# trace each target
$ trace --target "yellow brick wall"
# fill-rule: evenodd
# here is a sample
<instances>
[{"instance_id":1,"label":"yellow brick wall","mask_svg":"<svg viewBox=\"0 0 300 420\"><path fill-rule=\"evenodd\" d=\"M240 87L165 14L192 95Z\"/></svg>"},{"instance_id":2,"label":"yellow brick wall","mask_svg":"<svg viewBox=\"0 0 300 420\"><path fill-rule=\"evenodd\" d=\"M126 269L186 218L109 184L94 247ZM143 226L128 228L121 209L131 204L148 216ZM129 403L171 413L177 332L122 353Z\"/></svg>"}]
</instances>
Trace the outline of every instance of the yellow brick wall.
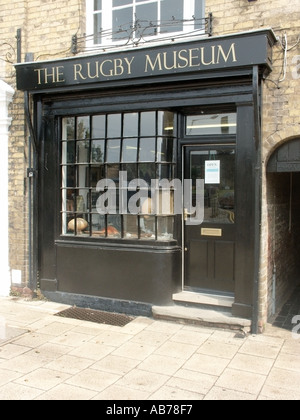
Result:
<instances>
[{"instance_id":1,"label":"yellow brick wall","mask_svg":"<svg viewBox=\"0 0 300 420\"><path fill-rule=\"evenodd\" d=\"M300 54L300 44L296 45L300 32L300 0L279 1L260 0L249 2L245 0L206 0L206 16L211 11L214 17L213 32L214 36L271 27L281 41L286 34L288 45L287 63L285 80L280 81L283 77L284 52L279 42L274 48L274 57L273 72L263 84L263 111L262 115L263 131L262 135L263 148L262 152L263 176L262 238L260 297L260 316L262 323L267 320L269 294L268 289L270 280L269 253L268 237L269 233L266 196L267 190L265 166L269 157L278 145L287 140L300 135L300 77L296 70L297 58ZM85 0L70 0L63 2L56 0L2 0L0 8L0 77L15 88L15 71L11 63L16 62L16 30L22 28L22 57L27 52L33 53L36 60L43 60L71 56L71 39L76 33L80 36L85 33ZM24 134L23 94L17 92L11 111L13 119L11 130L9 156L10 196L9 200L10 216L10 268L22 269L24 281L26 281L27 247L27 200L24 201L26 179L27 133Z\"/></svg>"}]
</instances>

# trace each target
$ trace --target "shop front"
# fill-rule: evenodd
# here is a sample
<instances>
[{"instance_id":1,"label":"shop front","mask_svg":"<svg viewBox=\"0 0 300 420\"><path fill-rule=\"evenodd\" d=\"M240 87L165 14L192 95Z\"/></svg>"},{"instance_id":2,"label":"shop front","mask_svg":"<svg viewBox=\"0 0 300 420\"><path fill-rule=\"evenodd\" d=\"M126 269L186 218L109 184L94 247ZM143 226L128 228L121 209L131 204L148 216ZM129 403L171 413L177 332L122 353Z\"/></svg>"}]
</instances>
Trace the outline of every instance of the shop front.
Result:
<instances>
[{"instance_id":1,"label":"shop front","mask_svg":"<svg viewBox=\"0 0 300 420\"><path fill-rule=\"evenodd\" d=\"M35 199L35 258L37 285L45 296L58 301L102 309L149 315L153 305L172 305L174 295L183 291L223 296L232 300L232 314L252 319L255 309L255 297L258 279L260 195L258 162L260 154L260 98L261 80L271 71L274 36L271 30L260 31L162 46L43 62L16 65L18 89L25 91L32 102L32 126L32 135L36 148L36 166L33 171L37 187Z\"/></svg>"}]
</instances>

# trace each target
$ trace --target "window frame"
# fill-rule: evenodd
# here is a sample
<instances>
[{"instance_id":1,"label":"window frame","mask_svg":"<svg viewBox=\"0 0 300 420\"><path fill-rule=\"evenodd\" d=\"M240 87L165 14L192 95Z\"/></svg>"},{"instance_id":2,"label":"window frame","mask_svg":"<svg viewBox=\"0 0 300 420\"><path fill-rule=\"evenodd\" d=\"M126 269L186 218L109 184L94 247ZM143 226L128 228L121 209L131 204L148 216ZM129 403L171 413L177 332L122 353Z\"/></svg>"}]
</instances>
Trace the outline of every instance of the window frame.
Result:
<instances>
[{"instance_id":1,"label":"window frame","mask_svg":"<svg viewBox=\"0 0 300 420\"><path fill-rule=\"evenodd\" d=\"M103 47L101 48L112 47L126 48L134 46L131 43L124 45L124 39L114 41L111 39L105 38L102 43L95 43L94 22L94 16L99 13L102 13L102 22L106 22L103 27L103 30L111 30L112 26L113 0L103 0L105 3L105 7L103 7L102 12L95 12L94 9L94 0L86 0L86 38L87 36L86 48L89 49ZM156 42L164 43L169 41L172 37L188 36L189 33L194 32L188 26L182 30L184 31L177 32L159 33L154 36L148 36L144 38L150 45ZM191 19L195 14L195 2L198 0L184 0L184 19ZM205 0L202 0L202 9L201 13L203 20L205 17ZM205 29L197 31L196 37L200 34L205 35ZM194 37L191 33L190 38ZM159 2L162 0L155 0ZM106 23L110 21L110 24ZM160 11L158 13L160 16Z\"/></svg>"},{"instance_id":2,"label":"window frame","mask_svg":"<svg viewBox=\"0 0 300 420\"><path fill-rule=\"evenodd\" d=\"M162 175L165 167L169 173L170 180L175 179L176 159L176 151L178 138L177 131L177 113L165 110L152 110L115 113L95 113L80 115L65 116L60 118L61 133L60 140L60 158L61 176L60 187L61 191L60 206L61 221L60 234L61 238L68 240L72 239L101 241L106 240L135 242L139 244L143 242L160 243L164 244L176 241L175 216L171 203L168 211L164 213L161 201L157 212L153 213L150 208L141 210L137 213L122 212L118 205L116 213L111 213L100 215L96 207L96 203L92 204L92 196L96 189L96 184L92 185L91 169L102 169L100 179L111 178L108 174L109 169L114 170L117 166L119 171L125 171L128 166L135 167L135 177L139 178L142 168L149 166L154 169L156 176ZM142 141L155 138L155 157L153 161L141 157ZM124 117L137 114L138 133L134 135L124 134ZM155 127L151 136L141 131L141 119L148 114L155 114ZM120 155L118 161L110 162L107 154L109 141L119 139L120 143ZM124 160L125 142L132 139L136 139L137 155L135 160ZM120 133L112 136L108 134L108 117L121 115L121 123ZM100 140L105 142L101 161L92 161L92 144ZM105 135L99 136L94 134L94 119L100 116L105 118ZM111 218L120 219L120 235L109 234L108 227ZM167 155L166 159L160 159L159 144L163 144L164 139L166 148L168 141L172 141L172 153ZM173 115L173 121L174 125L172 134L167 134L168 128L163 126L163 117L168 112ZM131 219L137 220L136 235L126 235L125 221ZM86 141L88 145L88 160L82 160L78 153L78 145ZM100 216L104 225L102 234L96 232L93 226L94 216ZM147 219L151 221L154 227L151 235L147 236L143 233L142 224ZM77 230L77 219L83 219L88 223L84 235ZM126 195L133 191L126 187L122 189L117 183L116 196L117 202L121 201L122 190L127 191ZM90 129L78 134L79 121L89 119L86 126ZM155 191L155 199L163 200L162 196L164 187L160 186ZM74 176L74 184L69 184L68 177L69 168ZM85 205L84 209L77 208L78 203L77 199L81 197ZM86 169L85 179L82 185L82 173L81 168ZM68 224L71 220L75 223L71 233ZM70 121L72 136L68 135L67 127ZM167 235L163 238L162 230L165 223ZM67 192L73 192L74 197L70 200ZM173 200L172 191L168 190L170 194L169 199ZM104 192L96 192L96 199ZM72 208L68 208L69 200L73 203ZM150 191L150 185L147 181L148 186L145 191ZM68 155L69 150L71 154L71 161ZM163 180L167 176L162 176ZM96 176L95 181L99 180Z\"/></svg>"}]
</instances>

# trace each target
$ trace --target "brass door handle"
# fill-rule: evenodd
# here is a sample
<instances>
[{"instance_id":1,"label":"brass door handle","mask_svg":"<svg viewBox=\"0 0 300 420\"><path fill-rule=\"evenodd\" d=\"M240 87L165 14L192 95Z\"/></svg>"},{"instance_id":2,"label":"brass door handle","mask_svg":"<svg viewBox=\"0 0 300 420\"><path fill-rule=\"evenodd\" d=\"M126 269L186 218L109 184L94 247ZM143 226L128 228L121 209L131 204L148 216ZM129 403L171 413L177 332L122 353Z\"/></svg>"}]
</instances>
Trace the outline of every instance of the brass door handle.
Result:
<instances>
[{"instance_id":1,"label":"brass door handle","mask_svg":"<svg viewBox=\"0 0 300 420\"><path fill-rule=\"evenodd\" d=\"M184 212L184 221L187 221L188 217L193 215L195 213L189 213L187 209L185 207Z\"/></svg>"}]
</instances>

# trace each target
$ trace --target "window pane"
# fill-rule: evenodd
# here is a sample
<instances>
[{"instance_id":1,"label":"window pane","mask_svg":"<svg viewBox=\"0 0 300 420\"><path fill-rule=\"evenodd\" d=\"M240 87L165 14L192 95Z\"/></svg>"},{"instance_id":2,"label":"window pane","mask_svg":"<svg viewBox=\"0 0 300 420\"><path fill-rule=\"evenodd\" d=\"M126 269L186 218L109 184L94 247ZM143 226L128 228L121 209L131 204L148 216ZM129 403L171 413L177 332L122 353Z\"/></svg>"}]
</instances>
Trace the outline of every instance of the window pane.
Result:
<instances>
[{"instance_id":1,"label":"window pane","mask_svg":"<svg viewBox=\"0 0 300 420\"><path fill-rule=\"evenodd\" d=\"M156 148L156 139L154 138L144 138L140 140L139 157L139 161L142 162L155 162Z\"/></svg>"},{"instance_id":2,"label":"window pane","mask_svg":"<svg viewBox=\"0 0 300 420\"><path fill-rule=\"evenodd\" d=\"M92 138L97 139L105 138L106 136L106 131L105 127L106 123L106 119L104 115L99 115L101 116L95 116L92 121L93 127Z\"/></svg>"},{"instance_id":3,"label":"window pane","mask_svg":"<svg viewBox=\"0 0 300 420\"><path fill-rule=\"evenodd\" d=\"M116 7L126 5L132 4L132 0L113 0L113 7Z\"/></svg>"},{"instance_id":4,"label":"window pane","mask_svg":"<svg viewBox=\"0 0 300 420\"><path fill-rule=\"evenodd\" d=\"M235 113L231 113L229 114L224 114L198 115L188 116L186 120L186 135L221 135L236 134L237 122L237 117Z\"/></svg>"},{"instance_id":5,"label":"window pane","mask_svg":"<svg viewBox=\"0 0 300 420\"><path fill-rule=\"evenodd\" d=\"M77 177L78 175L77 183L77 187L83 188L84 187L88 186L89 179L88 178L89 174L88 169L88 165L79 165L77 168Z\"/></svg>"},{"instance_id":6,"label":"window pane","mask_svg":"<svg viewBox=\"0 0 300 420\"><path fill-rule=\"evenodd\" d=\"M161 33L176 32L183 31L183 0L161 0ZM194 2L197 3L198 0Z\"/></svg>"},{"instance_id":7,"label":"window pane","mask_svg":"<svg viewBox=\"0 0 300 420\"><path fill-rule=\"evenodd\" d=\"M119 184L119 172L120 168L119 164L115 164L113 165L107 165L107 169L106 178L113 181L117 187Z\"/></svg>"},{"instance_id":8,"label":"window pane","mask_svg":"<svg viewBox=\"0 0 300 420\"><path fill-rule=\"evenodd\" d=\"M88 139L90 136L90 118L88 117L79 117L77 120L77 139Z\"/></svg>"},{"instance_id":9,"label":"window pane","mask_svg":"<svg viewBox=\"0 0 300 420\"><path fill-rule=\"evenodd\" d=\"M191 151L190 164L190 178L193 182L194 187L197 179L205 179L204 198L204 221L207 223L234 224L235 220L235 150L227 148L223 149L219 147L218 150L196 151ZM219 180L213 175L212 177L208 164L218 164L219 168ZM193 207L196 203L195 194L193 192Z\"/></svg>"},{"instance_id":10,"label":"window pane","mask_svg":"<svg viewBox=\"0 0 300 420\"><path fill-rule=\"evenodd\" d=\"M153 216L144 216L140 217L140 239L149 240L155 240L156 238L155 233L156 229L155 228L155 224L156 218Z\"/></svg>"},{"instance_id":11,"label":"window pane","mask_svg":"<svg viewBox=\"0 0 300 420\"><path fill-rule=\"evenodd\" d=\"M119 215L108 215L107 218L107 237L109 237L120 238L121 236L122 229L121 226L121 216Z\"/></svg>"},{"instance_id":12,"label":"window pane","mask_svg":"<svg viewBox=\"0 0 300 420\"><path fill-rule=\"evenodd\" d=\"M93 140L91 144L91 162L94 163L102 163L104 162L105 150L105 140Z\"/></svg>"},{"instance_id":13,"label":"window pane","mask_svg":"<svg viewBox=\"0 0 300 420\"><path fill-rule=\"evenodd\" d=\"M87 184L87 186L95 188L100 180L105 178L105 167L102 165L98 166L91 166L89 169L89 184Z\"/></svg>"},{"instance_id":14,"label":"window pane","mask_svg":"<svg viewBox=\"0 0 300 420\"><path fill-rule=\"evenodd\" d=\"M107 118L107 138L120 138L121 136L121 114L109 114Z\"/></svg>"},{"instance_id":15,"label":"window pane","mask_svg":"<svg viewBox=\"0 0 300 420\"><path fill-rule=\"evenodd\" d=\"M149 136L156 135L156 113L154 112L144 112L142 113L141 114L141 131L140 135L143 136Z\"/></svg>"},{"instance_id":16,"label":"window pane","mask_svg":"<svg viewBox=\"0 0 300 420\"><path fill-rule=\"evenodd\" d=\"M109 163L119 163L120 161L120 147L121 141L119 140L108 140L107 143L107 154L106 161Z\"/></svg>"},{"instance_id":17,"label":"window pane","mask_svg":"<svg viewBox=\"0 0 300 420\"><path fill-rule=\"evenodd\" d=\"M147 182L150 187L151 185L151 180L155 180L156 178L156 165L154 164L139 164L139 169L138 178L139 178L146 181Z\"/></svg>"},{"instance_id":18,"label":"window pane","mask_svg":"<svg viewBox=\"0 0 300 420\"><path fill-rule=\"evenodd\" d=\"M62 130L63 132L62 136L62 140L66 140L75 139L75 118L63 118L62 123Z\"/></svg>"},{"instance_id":19,"label":"window pane","mask_svg":"<svg viewBox=\"0 0 300 420\"><path fill-rule=\"evenodd\" d=\"M75 142L73 141L69 141L67 142L63 142L62 145L62 162L63 164L70 163L74 163L75 161Z\"/></svg>"},{"instance_id":20,"label":"window pane","mask_svg":"<svg viewBox=\"0 0 300 420\"><path fill-rule=\"evenodd\" d=\"M160 162L173 162L174 160L174 141L173 139L163 138L158 138L157 143L157 161Z\"/></svg>"},{"instance_id":21,"label":"window pane","mask_svg":"<svg viewBox=\"0 0 300 420\"><path fill-rule=\"evenodd\" d=\"M88 163L89 161L89 141L87 140L83 140L85 141L77 141L76 144L76 149L77 163Z\"/></svg>"},{"instance_id":22,"label":"window pane","mask_svg":"<svg viewBox=\"0 0 300 420\"><path fill-rule=\"evenodd\" d=\"M102 38L101 34L102 28L102 14L100 13L94 15L94 43L97 44L101 44L102 42Z\"/></svg>"},{"instance_id":23,"label":"window pane","mask_svg":"<svg viewBox=\"0 0 300 420\"><path fill-rule=\"evenodd\" d=\"M158 13L158 8L157 3L150 3L152 4L147 4L136 7L136 18L138 25L137 30L135 34L136 37L140 37L155 35L156 33L156 27L155 25L157 21Z\"/></svg>"},{"instance_id":24,"label":"window pane","mask_svg":"<svg viewBox=\"0 0 300 420\"><path fill-rule=\"evenodd\" d=\"M137 239L138 237L138 219L136 216L132 215L124 215L123 219L124 227L124 238L127 239Z\"/></svg>"},{"instance_id":25,"label":"window pane","mask_svg":"<svg viewBox=\"0 0 300 420\"><path fill-rule=\"evenodd\" d=\"M102 10L102 0L94 0L94 9L95 11L100 10Z\"/></svg>"},{"instance_id":26,"label":"window pane","mask_svg":"<svg viewBox=\"0 0 300 420\"><path fill-rule=\"evenodd\" d=\"M159 165L158 168L158 176L159 180L164 179L173 180L174 178L174 166L172 165L168 165L164 164L166 165Z\"/></svg>"},{"instance_id":27,"label":"window pane","mask_svg":"<svg viewBox=\"0 0 300 420\"><path fill-rule=\"evenodd\" d=\"M175 119L174 121L175 114L174 114L170 112L160 112L162 111L158 112L158 135L165 135L172 136L174 135L174 131Z\"/></svg>"},{"instance_id":28,"label":"window pane","mask_svg":"<svg viewBox=\"0 0 300 420\"><path fill-rule=\"evenodd\" d=\"M131 7L127 8L113 11L113 15L112 19L113 25L113 34L112 38L115 42L115 40L128 39L131 33L132 33L133 15L133 8Z\"/></svg>"},{"instance_id":29,"label":"window pane","mask_svg":"<svg viewBox=\"0 0 300 420\"><path fill-rule=\"evenodd\" d=\"M124 115L123 130L123 137L137 137L138 135L138 113L130 113Z\"/></svg>"},{"instance_id":30,"label":"window pane","mask_svg":"<svg viewBox=\"0 0 300 420\"><path fill-rule=\"evenodd\" d=\"M136 139L124 139L123 142L122 158L122 162L126 163L129 162L136 162L137 160L138 144L138 140Z\"/></svg>"},{"instance_id":31,"label":"window pane","mask_svg":"<svg viewBox=\"0 0 300 420\"><path fill-rule=\"evenodd\" d=\"M99 237L105 237L106 235L106 217L97 213L98 214L92 214L91 217L92 232L92 236Z\"/></svg>"},{"instance_id":32,"label":"window pane","mask_svg":"<svg viewBox=\"0 0 300 420\"><path fill-rule=\"evenodd\" d=\"M195 16L196 20L200 20L204 18L204 0L198 0L196 1L195 2ZM204 30L204 22L199 21L199 22L196 23L195 27L196 29L203 28Z\"/></svg>"},{"instance_id":33,"label":"window pane","mask_svg":"<svg viewBox=\"0 0 300 420\"><path fill-rule=\"evenodd\" d=\"M126 164L122 165L122 170L127 172L127 181L129 182L135 179L137 179L138 176L137 171L137 165L135 164Z\"/></svg>"},{"instance_id":34,"label":"window pane","mask_svg":"<svg viewBox=\"0 0 300 420\"><path fill-rule=\"evenodd\" d=\"M172 217L159 217L158 220L158 238L156 239L163 241L168 241L173 239L174 237L174 218Z\"/></svg>"},{"instance_id":35,"label":"window pane","mask_svg":"<svg viewBox=\"0 0 300 420\"><path fill-rule=\"evenodd\" d=\"M66 166L68 167L64 167L66 173L66 177L65 182L66 182L64 186L68 188L76 188L76 167L74 166Z\"/></svg>"}]
</instances>

